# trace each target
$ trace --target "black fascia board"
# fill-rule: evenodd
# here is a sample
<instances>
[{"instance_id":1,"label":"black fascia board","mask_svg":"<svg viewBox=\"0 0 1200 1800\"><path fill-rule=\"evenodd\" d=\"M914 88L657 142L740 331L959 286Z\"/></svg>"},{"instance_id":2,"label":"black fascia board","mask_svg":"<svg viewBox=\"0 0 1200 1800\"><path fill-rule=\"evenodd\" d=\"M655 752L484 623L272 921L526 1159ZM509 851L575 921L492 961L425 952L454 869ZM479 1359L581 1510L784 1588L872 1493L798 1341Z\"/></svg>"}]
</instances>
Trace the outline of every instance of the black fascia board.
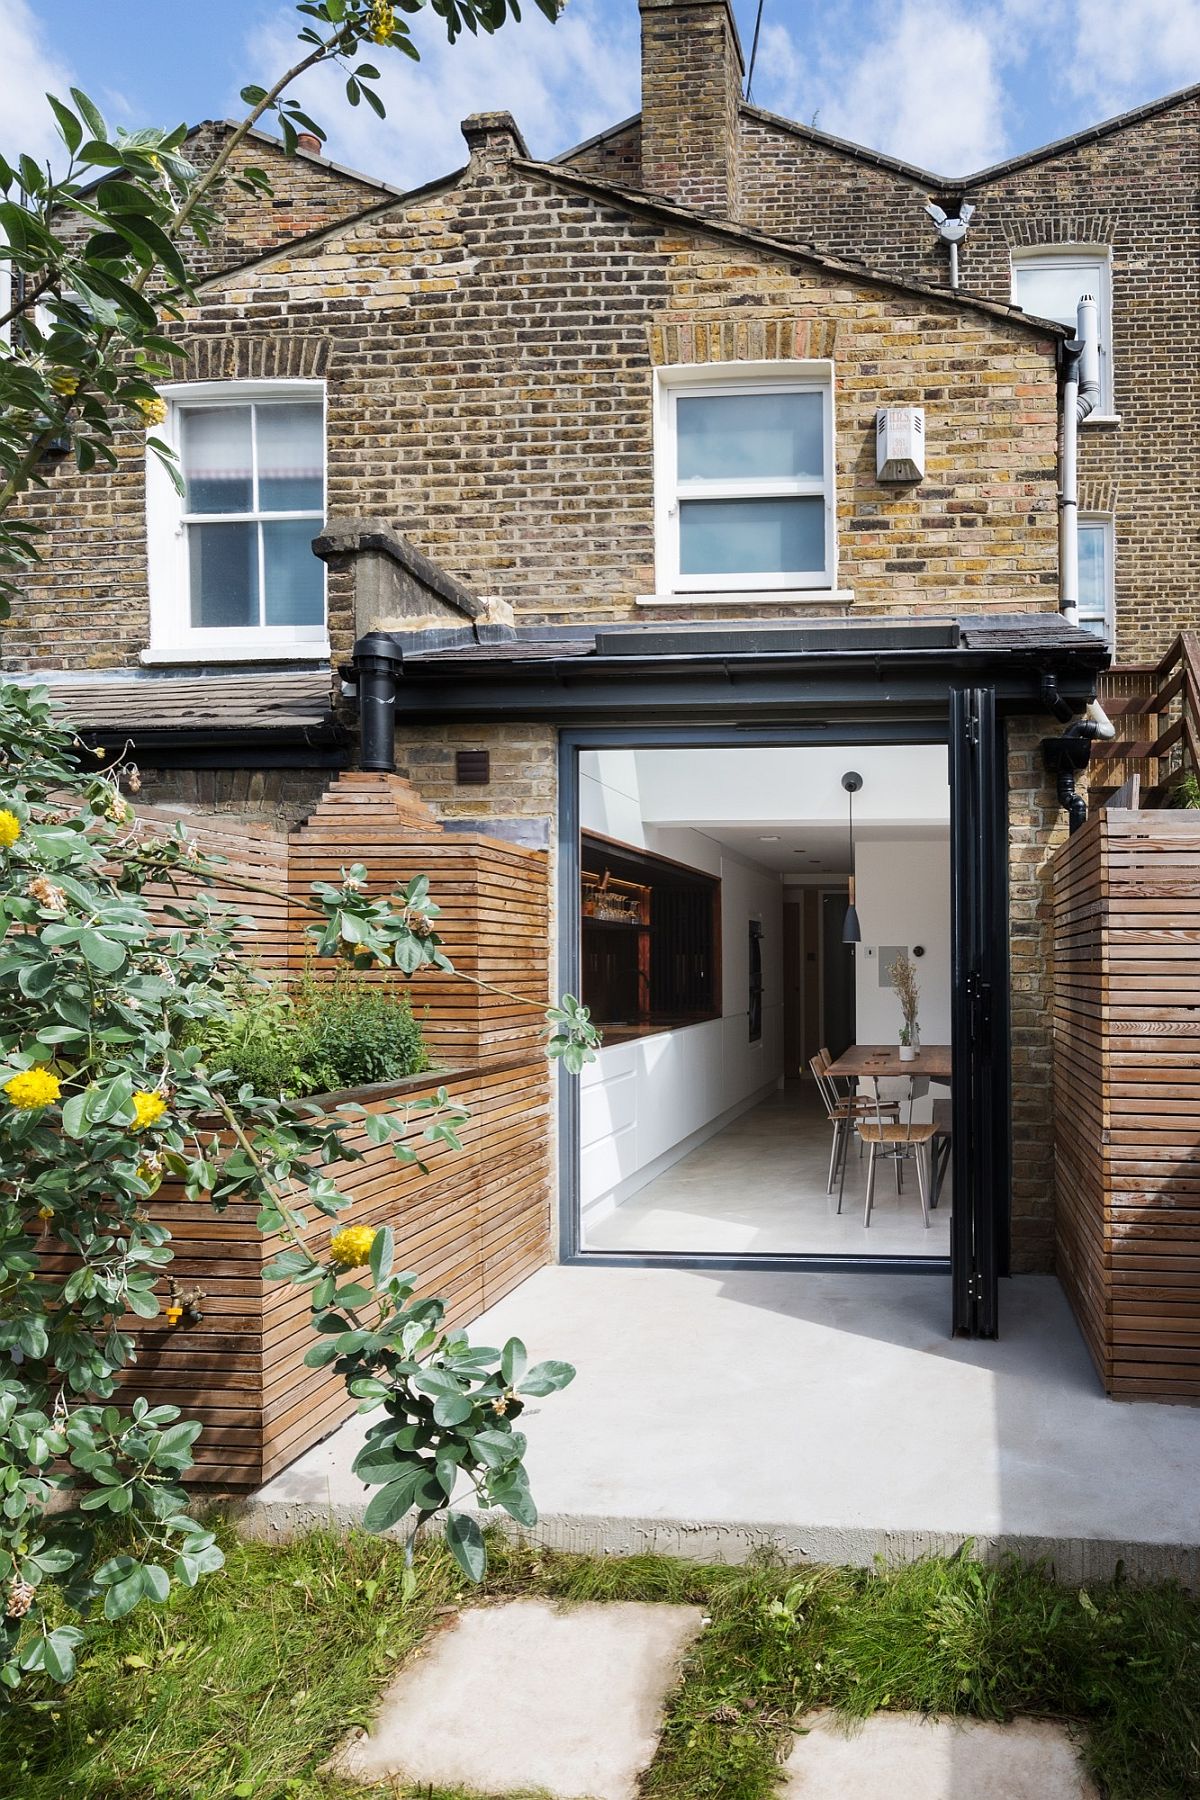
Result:
<instances>
[{"instance_id":1,"label":"black fascia board","mask_svg":"<svg viewBox=\"0 0 1200 1800\"><path fill-rule=\"evenodd\" d=\"M115 753L127 752L135 763L148 768L299 768L340 769L350 765L351 737L345 727L239 730L231 727L186 729L167 727L142 729L135 727L121 732L110 728L81 728L76 734L82 744Z\"/></svg>"},{"instance_id":2,"label":"black fascia board","mask_svg":"<svg viewBox=\"0 0 1200 1800\"><path fill-rule=\"evenodd\" d=\"M397 714L413 722L540 720L572 724L656 713L674 718L753 716L779 718L803 708L876 711L884 709L926 714L944 711L952 688L973 683L994 688L998 705L1008 712L1042 713L1041 685L1044 674L1055 674L1060 694L1080 710L1095 696L1096 680L1108 657L1098 639L1094 655L1075 646L1031 649L865 649L809 654L716 651L702 654L528 659L411 659L402 664L397 695Z\"/></svg>"}]
</instances>

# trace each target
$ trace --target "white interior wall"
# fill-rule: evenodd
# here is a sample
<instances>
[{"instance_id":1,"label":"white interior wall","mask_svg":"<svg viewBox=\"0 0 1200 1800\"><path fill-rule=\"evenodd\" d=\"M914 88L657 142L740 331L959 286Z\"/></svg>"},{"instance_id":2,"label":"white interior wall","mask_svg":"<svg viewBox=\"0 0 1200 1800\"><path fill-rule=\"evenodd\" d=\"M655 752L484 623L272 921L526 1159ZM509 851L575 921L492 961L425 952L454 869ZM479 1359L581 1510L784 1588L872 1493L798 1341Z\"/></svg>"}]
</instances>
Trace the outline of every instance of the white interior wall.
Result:
<instances>
[{"instance_id":1,"label":"white interior wall","mask_svg":"<svg viewBox=\"0 0 1200 1800\"><path fill-rule=\"evenodd\" d=\"M891 983L880 986L880 947L924 947L925 955L915 960L920 993L918 1020L921 1038L928 1043L950 1043L951 1024L950 917L950 847L948 832L927 838L861 843L856 848L856 899L863 939L856 950L856 1034L860 1043L897 1043L902 1014Z\"/></svg>"},{"instance_id":2,"label":"white interior wall","mask_svg":"<svg viewBox=\"0 0 1200 1800\"><path fill-rule=\"evenodd\" d=\"M936 831L948 818L948 775L946 746L930 745L744 747L731 751L706 748L625 753L636 758L640 811L646 821L720 822L769 828L792 822L846 826L849 807L841 775L852 768L863 776L863 786L854 799L855 825L901 820Z\"/></svg>"},{"instance_id":3,"label":"white interior wall","mask_svg":"<svg viewBox=\"0 0 1200 1800\"><path fill-rule=\"evenodd\" d=\"M641 811L641 772L637 751L599 751L580 755L580 826L672 858L721 878L722 1017L603 1048L581 1079L581 1198L585 1216L601 1217L776 1086L783 1073L782 885L780 875L740 858L703 833L686 827L644 824ZM751 1044L748 1033L749 920L762 922L763 1026L761 1039Z\"/></svg>"}]
</instances>

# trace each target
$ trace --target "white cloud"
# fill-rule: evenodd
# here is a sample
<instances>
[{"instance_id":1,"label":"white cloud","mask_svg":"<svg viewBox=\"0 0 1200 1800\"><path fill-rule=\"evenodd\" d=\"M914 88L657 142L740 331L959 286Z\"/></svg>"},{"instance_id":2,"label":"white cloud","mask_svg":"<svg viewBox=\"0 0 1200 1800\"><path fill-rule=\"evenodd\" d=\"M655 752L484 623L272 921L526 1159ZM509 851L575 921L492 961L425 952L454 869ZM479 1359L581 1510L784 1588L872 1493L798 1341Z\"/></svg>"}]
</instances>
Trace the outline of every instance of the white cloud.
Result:
<instances>
[{"instance_id":1,"label":"white cloud","mask_svg":"<svg viewBox=\"0 0 1200 1800\"><path fill-rule=\"evenodd\" d=\"M46 45L41 24L35 19L27 0L4 0L0 12L0 148L11 161L18 152L25 152L43 160L63 150L45 94L49 90L64 98L73 78L58 57Z\"/></svg>"},{"instance_id":2,"label":"white cloud","mask_svg":"<svg viewBox=\"0 0 1200 1800\"><path fill-rule=\"evenodd\" d=\"M1125 110L1200 79L1200 0L1080 0L1075 21L1074 50L1066 71L1072 91L1093 109L1097 118Z\"/></svg>"},{"instance_id":3,"label":"white cloud","mask_svg":"<svg viewBox=\"0 0 1200 1800\"><path fill-rule=\"evenodd\" d=\"M1006 151L1005 94L1000 70L1008 28L1001 12L992 9L980 16L953 0L904 0L900 7L880 7L858 20L853 34L841 34L833 51L806 60L782 25L764 32L754 95L773 110L785 110L831 133L941 173L962 174L1000 158ZM858 54L846 54L846 42L864 46Z\"/></svg>"},{"instance_id":4,"label":"white cloud","mask_svg":"<svg viewBox=\"0 0 1200 1800\"><path fill-rule=\"evenodd\" d=\"M639 104L638 20L634 7L623 7L614 21L600 0L576 0L555 25L530 6L519 25L509 23L492 37L465 35L451 48L428 13L418 18L413 31L423 59L416 64L394 52L369 56L384 73L378 86L389 116L382 122L364 105L351 110L344 96L344 75L329 67L318 71L296 93L329 134L328 155L403 187L412 187L463 164L466 155L459 122L474 111L510 110L535 156L547 157L635 112ZM289 12L283 11L267 28L253 35L250 47L256 80L263 81L287 64L295 45Z\"/></svg>"}]
</instances>

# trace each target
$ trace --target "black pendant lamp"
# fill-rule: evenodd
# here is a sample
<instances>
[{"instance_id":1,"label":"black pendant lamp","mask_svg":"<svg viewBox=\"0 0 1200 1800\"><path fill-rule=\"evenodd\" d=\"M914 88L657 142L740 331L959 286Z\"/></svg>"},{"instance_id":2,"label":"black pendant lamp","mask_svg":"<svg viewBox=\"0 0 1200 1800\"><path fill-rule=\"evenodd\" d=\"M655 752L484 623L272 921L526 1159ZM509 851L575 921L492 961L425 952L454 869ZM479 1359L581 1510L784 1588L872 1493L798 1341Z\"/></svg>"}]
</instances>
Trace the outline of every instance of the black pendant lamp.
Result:
<instances>
[{"instance_id":1,"label":"black pendant lamp","mask_svg":"<svg viewBox=\"0 0 1200 1800\"><path fill-rule=\"evenodd\" d=\"M861 941L861 930L855 902L855 875L853 817L853 796L863 787L863 779L859 773L850 770L842 776L842 785L848 794L849 816L849 832L850 870L848 884L848 904L843 924L842 943L853 944Z\"/></svg>"}]
</instances>

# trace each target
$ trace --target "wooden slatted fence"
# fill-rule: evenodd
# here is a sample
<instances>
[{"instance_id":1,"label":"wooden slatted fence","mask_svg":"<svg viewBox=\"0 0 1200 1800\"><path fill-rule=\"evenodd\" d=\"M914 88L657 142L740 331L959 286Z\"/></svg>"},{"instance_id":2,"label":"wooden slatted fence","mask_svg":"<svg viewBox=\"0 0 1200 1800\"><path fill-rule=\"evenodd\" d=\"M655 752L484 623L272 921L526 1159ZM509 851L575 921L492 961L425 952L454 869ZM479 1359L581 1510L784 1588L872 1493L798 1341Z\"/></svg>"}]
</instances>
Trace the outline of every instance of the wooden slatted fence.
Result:
<instances>
[{"instance_id":1,"label":"wooden slatted fence","mask_svg":"<svg viewBox=\"0 0 1200 1800\"><path fill-rule=\"evenodd\" d=\"M1136 812L1108 809L1097 814L1056 853L1053 863L1055 943L1054 1092L1058 1271L1108 1392L1116 1397L1200 1402L1200 812L1163 810Z\"/></svg>"},{"instance_id":2,"label":"wooden slatted fence","mask_svg":"<svg viewBox=\"0 0 1200 1800\"><path fill-rule=\"evenodd\" d=\"M421 974L413 982L412 999L439 1068L427 1075L329 1100L357 1099L372 1110L401 1108L443 1086L470 1114L460 1153L436 1143L421 1150L426 1171L398 1165L387 1146L370 1146L361 1130L351 1136L365 1156L331 1171L354 1202L337 1224L393 1225L397 1264L419 1274L421 1291L446 1298L452 1323L465 1325L549 1259L551 1243L550 1074L542 1043L542 1012L549 990L547 855L471 833L443 831L405 782L392 775L341 775L310 819L295 829L155 808L138 809L150 829L165 829L181 818L202 849L224 855L231 873L277 890L272 896L220 886L216 897L255 919L246 954L268 969L283 972L304 966L307 912L277 895L306 894L312 881L338 881L342 866L361 861L369 868L371 892L383 892L423 871L444 914L437 924L456 967L537 1003L531 1006L444 975ZM180 1290L200 1289L202 1318L194 1327L127 1319L138 1340L138 1359L125 1384L155 1401L170 1400L203 1423L193 1480L238 1489L266 1480L340 1423L353 1410L339 1378L302 1362L312 1340L308 1295L286 1283L264 1282L262 1270L282 1245L261 1236L252 1206L188 1204L177 1185L163 1184L150 1211L173 1232L170 1274ZM328 1242L330 1223L319 1219L309 1229L317 1252ZM425 1122L414 1115L411 1131L418 1138Z\"/></svg>"}]
</instances>

